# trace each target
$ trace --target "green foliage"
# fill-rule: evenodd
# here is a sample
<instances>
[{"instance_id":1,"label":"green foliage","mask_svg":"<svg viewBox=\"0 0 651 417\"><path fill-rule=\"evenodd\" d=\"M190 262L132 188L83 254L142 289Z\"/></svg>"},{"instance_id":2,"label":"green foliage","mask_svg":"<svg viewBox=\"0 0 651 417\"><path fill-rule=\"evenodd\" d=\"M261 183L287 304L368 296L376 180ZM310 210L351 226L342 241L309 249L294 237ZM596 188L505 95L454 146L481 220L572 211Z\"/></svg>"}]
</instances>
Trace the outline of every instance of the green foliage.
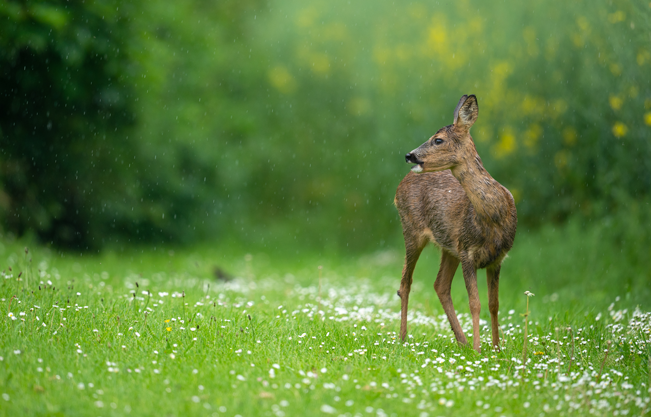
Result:
<instances>
[{"instance_id":1,"label":"green foliage","mask_svg":"<svg viewBox=\"0 0 651 417\"><path fill-rule=\"evenodd\" d=\"M629 212L649 195L651 184L651 84L647 75L651 64L651 42L647 34L651 27L650 6L638 1L625 1L588 7L586 2L569 2L564 10L555 8L549 12L555 24L550 28L534 24L523 28L523 39L514 53L524 63L515 66L509 80L515 87L526 86L524 91L516 96L521 101L508 103L517 111L502 118L520 139L511 154L495 170L498 174L511 179L513 187L522 192L519 210L529 221L562 220L578 212L588 218L604 216L615 211ZM549 6L541 2L532 12L538 13Z\"/></svg>"},{"instance_id":2,"label":"green foliage","mask_svg":"<svg viewBox=\"0 0 651 417\"><path fill-rule=\"evenodd\" d=\"M500 7L473 0L435 4L413 1L398 5L387 1L349 4L344 1L264 2L256 1L194 2L100 3L4 2L0 14L9 23L0 29L3 106L1 130L0 215L8 229L20 234L32 228L42 239L84 247L103 244L116 239L185 242L203 238L233 240L271 247L288 244L317 248L359 250L386 245L400 234L392 197L407 168L402 156L450 122L455 103L463 93L477 94L481 114L471 133L489 172L515 194L522 227L562 222L577 214L589 221L648 207L651 172L651 86L647 75L651 61L649 5L631 0L598 3L553 1L507 2ZM48 111L56 116L48 130ZM36 100L43 91L48 100Z\"/></svg>"},{"instance_id":3,"label":"green foliage","mask_svg":"<svg viewBox=\"0 0 651 417\"><path fill-rule=\"evenodd\" d=\"M148 164L138 163L143 182L140 187L144 200L151 202L155 209L153 229L162 228L175 242L185 242L204 237L221 238L223 229L231 227L242 206L231 202L238 199L239 181L229 181L224 177L234 170L228 168L234 156L227 151L230 143L240 143L256 125L248 106L256 100L249 94L260 81L260 70L252 64L235 69L233 63L241 59L247 40L244 16L255 12L258 1L234 1L216 2L195 1L163 3L151 2L141 5L141 11L146 18L133 22L139 36L132 47L132 57L139 65L140 75L136 85L138 99L136 109L140 123L135 133L141 146L142 154L148 158Z\"/></svg>"},{"instance_id":4,"label":"green foliage","mask_svg":"<svg viewBox=\"0 0 651 417\"><path fill-rule=\"evenodd\" d=\"M246 2L220 2L215 6L203 2L165 7L156 4L137 7L126 1L71 3L67 2L10 2L0 5L0 16L4 22L0 31L0 94L2 98L0 122L0 217L8 230L21 234L31 230L46 242L78 249L95 249L117 239L139 241L173 240L183 242L215 230L214 221L208 228L203 219L218 205L209 190L217 187L213 170L214 162L192 146L192 135L171 145L171 138L181 134L175 118L164 112L161 119L155 119L161 108L177 112L183 107L196 117L199 107L187 105L204 85L186 89L184 69L178 67L188 59L177 52L198 41L192 27L177 18L184 16L203 17L211 33L210 45L227 44L241 32L238 16L248 10ZM193 81L203 76L209 68L225 68L227 56L220 56L217 64L209 58L199 66L203 71ZM199 56L204 50L196 47L192 55ZM227 107L227 100L216 100ZM137 120L140 130L133 129Z\"/></svg>"},{"instance_id":5,"label":"green foliage","mask_svg":"<svg viewBox=\"0 0 651 417\"><path fill-rule=\"evenodd\" d=\"M261 152L260 160L270 157L281 186L292 187L294 200L278 202L286 213L293 209L292 222L305 224L311 240L325 227L341 241L358 247L383 240L397 226L391 202L396 185L407 170L401 157L433 134L438 128L451 123L453 109L461 93L475 93L479 97L480 117L472 132L483 161L494 177L511 189L516 198L521 225L538 225L551 221L560 222L577 213L591 219L626 210L648 196L651 167L651 88L649 77L648 5L637 2L602 3L588 7L584 3L548 2L512 3L506 10L480 2L462 2L437 6L416 2L397 5L375 2L372 9L315 1L308 5L288 6L270 17L263 45L272 52L268 69L269 84L273 87L270 98L283 133L264 140L273 150ZM319 207L327 207L327 222L312 225L302 219L320 217ZM258 142L249 153L260 154ZM251 193L260 188L250 180ZM284 159L292 163L278 169Z\"/></svg>"},{"instance_id":6,"label":"green foliage","mask_svg":"<svg viewBox=\"0 0 651 417\"><path fill-rule=\"evenodd\" d=\"M0 156L0 216L10 229L22 234L31 228L45 240L71 246L95 246L108 225L107 200L117 200L119 184L133 179L120 166L136 148L122 131L133 122L132 101L133 88L129 79L129 66L124 45L130 34L126 18L130 11L129 7L119 8L121 2L101 2L71 3L66 1L32 2L8 1L0 6L0 128L1 151Z\"/></svg>"}]
</instances>

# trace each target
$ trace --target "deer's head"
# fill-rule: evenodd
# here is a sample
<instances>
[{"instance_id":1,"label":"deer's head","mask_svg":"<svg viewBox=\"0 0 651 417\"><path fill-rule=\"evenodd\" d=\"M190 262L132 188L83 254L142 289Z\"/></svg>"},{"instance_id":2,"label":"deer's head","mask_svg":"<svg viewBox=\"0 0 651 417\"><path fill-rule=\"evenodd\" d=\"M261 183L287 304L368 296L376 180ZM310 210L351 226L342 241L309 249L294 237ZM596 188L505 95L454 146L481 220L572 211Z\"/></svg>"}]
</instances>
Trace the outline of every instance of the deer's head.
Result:
<instances>
[{"instance_id":1,"label":"deer's head","mask_svg":"<svg viewBox=\"0 0 651 417\"><path fill-rule=\"evenodd\" d=\"M454 168L463 160L464 155L475 154L474 144L469 132L478 117L478 103L475 95L463 95L460 100L454 112L454 123L441 129L428 140L419 147L406 154L405 158L407 163L417 164L412 168L412 172L434 172Z\"/></svg>"}]
</instances>

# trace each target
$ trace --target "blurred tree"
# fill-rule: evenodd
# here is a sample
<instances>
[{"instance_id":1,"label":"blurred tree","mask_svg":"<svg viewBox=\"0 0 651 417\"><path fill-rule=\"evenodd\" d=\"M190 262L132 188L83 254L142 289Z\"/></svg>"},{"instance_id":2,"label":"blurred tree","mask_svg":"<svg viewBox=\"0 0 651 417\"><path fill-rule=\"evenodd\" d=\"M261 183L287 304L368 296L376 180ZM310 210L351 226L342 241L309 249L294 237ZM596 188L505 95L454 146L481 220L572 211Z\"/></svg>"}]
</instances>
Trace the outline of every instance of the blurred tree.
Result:
<instances>
[{"instance_id":1,"label":"blurred tree","mask_svg":"<svg viewBox=\"0 0 651 417\"><path fill-rule=\"evenodd\" d=\"M207 235L217 223L214 219L206 226L205 216L219 204L211 190L215 188L215 161L200 148L192 145L200 130L196 128L197 114L204 113L195 97L209 85L215 87L216 107L230 108L230 115L219 113L223 132L238 132L243 122L238 117L232 122L237 102L242 100L243 80L231 71L232 58L240 50L231 45L244 34L243 18L259 1L224 1L215 3L198 0L181 4L152 3L137 5L119 0L72 3L63 0L35 1L11 1L0 3L0 220L8 230L20 235L32 230L45 242L70 248L93 249L119 237L137 241L167 240L181 242ZM204 24L194 26L193 21L202 19Z\"/></svg>"},{"instance_id":2,"label":"blurred tree","mask_svg":"<svg viewBox=\"0 0 651 417\"><path fill-rule=\"evenodd\" d=\"M21 234L30 229L35 231L43 240L64 246L86 248L97 246L99 218L104 209L101 202L118 194L121 183L129 178L122 166L127 155L131 156L135 148L124 131L134 122L132 86L130 82L130 67L125 46L132 34L126 15L130 12L128 2L104 1L69 2L63 0L41 1L9 1L0 3L0 203L0 215L9 230Z\"/></svg>"}]
</instances>

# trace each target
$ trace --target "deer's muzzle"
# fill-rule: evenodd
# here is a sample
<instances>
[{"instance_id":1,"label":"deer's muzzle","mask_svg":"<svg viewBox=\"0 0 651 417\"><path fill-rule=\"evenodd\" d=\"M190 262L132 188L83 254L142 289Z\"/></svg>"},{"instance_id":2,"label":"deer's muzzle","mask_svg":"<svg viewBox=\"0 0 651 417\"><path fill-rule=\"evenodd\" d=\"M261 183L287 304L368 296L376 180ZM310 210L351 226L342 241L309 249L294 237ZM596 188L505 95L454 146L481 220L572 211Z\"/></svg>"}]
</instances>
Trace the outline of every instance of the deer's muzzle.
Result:
<instances>
[{"instance_id":1,"label":"deer's muzzle","mask_svg":"<svg viewBox=\"0 0 651 417\"><path fill-rule=\"evenodd\" d=\"M410 152L405 155L405 159L407 163L411 163L418 164L420 163L417 158L415 154L412 152Z\"/></svg>"}]
</instances>

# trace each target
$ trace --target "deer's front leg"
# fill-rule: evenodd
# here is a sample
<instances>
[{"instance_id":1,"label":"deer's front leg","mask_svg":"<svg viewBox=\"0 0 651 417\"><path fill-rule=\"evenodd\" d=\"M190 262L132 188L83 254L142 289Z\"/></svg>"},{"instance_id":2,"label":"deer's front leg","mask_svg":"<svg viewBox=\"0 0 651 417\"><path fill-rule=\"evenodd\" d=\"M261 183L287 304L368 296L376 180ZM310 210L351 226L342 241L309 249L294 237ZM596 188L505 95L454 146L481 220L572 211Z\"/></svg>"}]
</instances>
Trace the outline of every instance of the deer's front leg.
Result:
<instances>
[{"instance_id":1,"label":"deer's front leg","mask_svg":"<svg viewBox=\"0 0 651 417\"><path fill-rule=\"evenodd\" d=\"M413 279L413 274L415 267L424 245L416 240L417 239L409 240L406 236L406 250L405 263L403 268L400 288L397 295L401 298L401 316L400 337L403 342L405 341L407 332L407 324L408 302L411 287Z\"/></svg>"},{"instance_id":2,"label":"deer's front leg","mask_svg":"<svg viewBox=\"0 0 651 417\"><path fill-rule=\"evenodd\" d=\"M473 348L478 352L480 352L480 337L479 316L481 308L477 285L476 269L473 263L470 259L462 259L462 267L465 283L469 298L470 311L472 316L473 328Z\"/></svg>"}]
</instances>

